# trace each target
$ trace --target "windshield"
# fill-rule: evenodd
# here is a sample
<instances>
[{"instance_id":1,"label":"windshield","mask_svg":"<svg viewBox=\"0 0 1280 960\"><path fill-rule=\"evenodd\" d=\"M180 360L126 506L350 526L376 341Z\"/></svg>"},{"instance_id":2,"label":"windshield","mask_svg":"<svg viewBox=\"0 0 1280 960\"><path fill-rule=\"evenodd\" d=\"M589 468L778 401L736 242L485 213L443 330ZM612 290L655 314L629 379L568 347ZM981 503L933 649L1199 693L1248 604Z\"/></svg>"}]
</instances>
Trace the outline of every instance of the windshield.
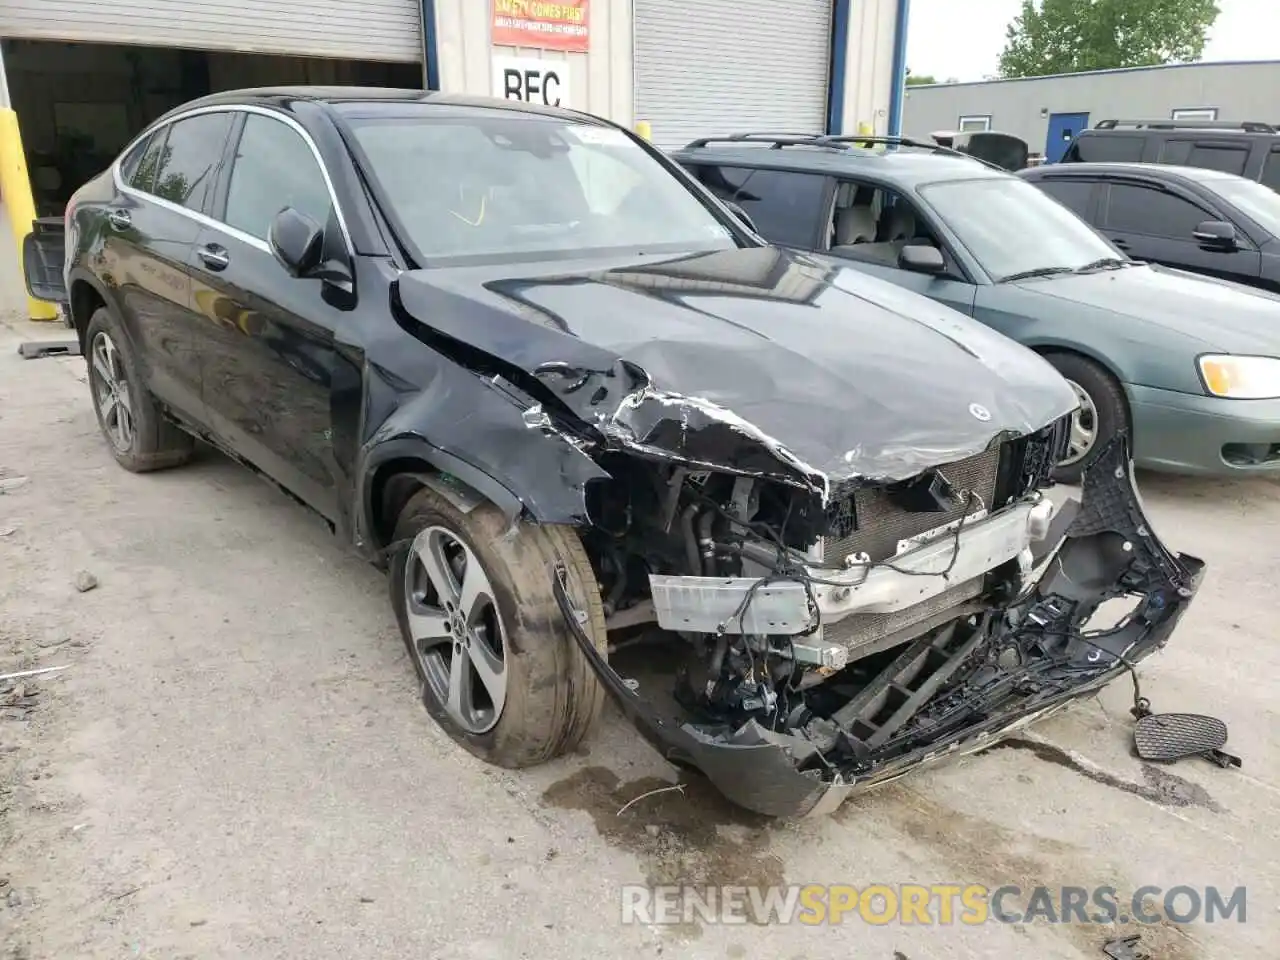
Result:
<instances>
[{"instance_id":1,"label":"windshield","mask_svg":"<svg viewBox=\"0 0 1280 960\"><path fill-rule=\"evenodd\" d=\"M1241 178L1203 179L1202 185L1222 197L1274 236L1280 237L1280 195L1271 189L1258 183Z\"/></svg>"},{"instance_id":2,"label":"windshield","mask_svg":"<svg viewBox=\"0 0 1280 960\"><path fill-rule=\"evenodd\" d=\"M1030 183L1013 177L944 182L926 185L920 189L935 211L994 281L1031 271L1054 269L1075 270L1102 259L1122 257L1113 248L1076 215Z\"/></svg>"},{"instance_id":3,"label":"windshield","mask_svg":"<svg viewBox=\"0 0 1280 960\"><path fill-rule=\"evenodd\" d=\"M481 117L472 112L459 116L352 118L350 122L366 163L421 265L598 254L694 252L735 247L731 231L691 192L621 130L558 118L494 111Z\"/></svg>"}]
</instances>

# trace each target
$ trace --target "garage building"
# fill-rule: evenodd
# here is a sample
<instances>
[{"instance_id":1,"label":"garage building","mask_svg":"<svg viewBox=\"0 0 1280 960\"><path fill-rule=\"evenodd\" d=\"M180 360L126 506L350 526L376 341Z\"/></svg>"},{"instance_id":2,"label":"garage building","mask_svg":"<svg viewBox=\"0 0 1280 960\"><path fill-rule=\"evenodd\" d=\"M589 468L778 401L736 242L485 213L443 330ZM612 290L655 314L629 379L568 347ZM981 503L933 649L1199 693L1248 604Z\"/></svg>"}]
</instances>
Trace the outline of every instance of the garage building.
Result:
<instances>
[{"instance_id":1,"label":"garage building","mask_svg":"<svg viewBox=\"0 0 1280 960\"><path fill-rule=\"evenodd\" d=\"M1105 119L1257 122L1280 125L1280 107L1275 92L1280 86L1280 61L1177 64L981 82L920 85L907 88L903 132L924 137L937 130L997 130L1021 137L1048 162L1058 161L1076 133Z\"/></svg>"},{"instance_id":2,"label":"garage building","mask_svg":"<svg viewBox=\"0 0 1280 960\"><path fill-rule=\"evenodd\" d=\"M580 0L260 0L7 0L0 7L0 108L16 111L36 215L57 216L75 187L106 166L132 136L172 106L212 92L242 87L300 83L415 87L558 102L646 130L658 146L676 147L697 136L746 130L886 133L894 129L900 104L907 0ZM0 158L11 178L23 155L0 143ZM24 235L25 212L10 202L15 236Z\"/></svg>"}]
</instances>

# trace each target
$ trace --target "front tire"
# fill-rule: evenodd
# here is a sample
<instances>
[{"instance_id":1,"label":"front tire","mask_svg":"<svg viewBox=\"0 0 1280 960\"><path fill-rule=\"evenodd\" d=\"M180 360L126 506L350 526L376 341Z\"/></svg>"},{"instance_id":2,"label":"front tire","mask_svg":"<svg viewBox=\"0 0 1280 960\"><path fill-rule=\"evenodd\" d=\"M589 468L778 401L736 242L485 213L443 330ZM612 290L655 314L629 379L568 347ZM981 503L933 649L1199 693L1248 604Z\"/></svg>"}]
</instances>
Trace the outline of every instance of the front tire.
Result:
<instances>
[{"instance_id":1,"label":"front tire","mask_svg":"<svg viewBox=\"0 0 1280 960\"><path fill-rule=\"evenodd\" d=\"M1107 444L1118 434L1128 430L1128 409L1123 390L1115 379L1099 365L1082 357L1071 354L1050 354L1045 357L1068 382L1077 395L1081 407L1072 415L1070 449L1067 457L1056 468L1052 477L1060 483L1079 484L1084 473L1098 458Z\"/></svg>"},{"instance_id":2,"label":"front tire","mask_svg":"<svg viewBox=\"0 0 1280 960\"><path fill-rule=\"evenodd\" d=\"M432 489L423 489L408 502L397 521L389 573L391 599L403 638L422 688L423 703L434 720L456 741L473 754L499 766L514 768L536 765L571 751L585 737L600 712L604 692L566 625L552 590L552 571L558 561L567 569L570 597L589 615L584 627L603 655L607 633L598 584L577 534L571 528L522 524L512 527L495 507L485 504L465 514Z\"/></svg>"},{"instance_id":3,"label":"front tire","mask_svg":"<svg viewBox=\"0 0 1280 960\"><path fill-rule=\"evenodd\" d=\"M165 419L154 399L144 385L138 366L120 324L106 307L100 307L92 315L85 334L88 381L98 423L116 461L128 471L139 473L177 466L189 460L195 447L193 438Z\"/></svg>"}]
</instances>

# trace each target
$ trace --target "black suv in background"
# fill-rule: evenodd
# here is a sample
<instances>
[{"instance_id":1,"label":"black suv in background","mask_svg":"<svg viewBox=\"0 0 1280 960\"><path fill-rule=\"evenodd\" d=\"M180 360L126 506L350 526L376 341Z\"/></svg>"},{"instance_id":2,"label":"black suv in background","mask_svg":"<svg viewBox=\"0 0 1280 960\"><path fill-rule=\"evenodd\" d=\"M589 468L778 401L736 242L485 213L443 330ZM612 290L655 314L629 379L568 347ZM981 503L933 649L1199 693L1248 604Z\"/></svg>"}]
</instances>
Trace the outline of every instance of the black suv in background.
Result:
<instances>
[{"instance_id":1,"label":"black suv in background","mask_svg":"<svg viewBox=\"0 0 1280 960\"><path fill-rule=\"evenodd\" d=\"M1280 191L1280 137L1275 126L1266 123L1245 121L1123 120L1102 120L1095 127L1080 131L1060 162L1066 164L1085 162L1138 162L1196 167L1242 176Z\"/></svg>"},{"instance_id":2,"label":"black suv in background","mask_svg":"<svg viewBox=\"0 0 1280 960\"><path fill-rule=\"evenodd\" d=\"M1032 168L1019 172L1104 234L1113 244L1135 258L1280 292L1280 194L1241 177L1206 169L1136 163L1079 163Z\"/></svg>"}]
</instances>

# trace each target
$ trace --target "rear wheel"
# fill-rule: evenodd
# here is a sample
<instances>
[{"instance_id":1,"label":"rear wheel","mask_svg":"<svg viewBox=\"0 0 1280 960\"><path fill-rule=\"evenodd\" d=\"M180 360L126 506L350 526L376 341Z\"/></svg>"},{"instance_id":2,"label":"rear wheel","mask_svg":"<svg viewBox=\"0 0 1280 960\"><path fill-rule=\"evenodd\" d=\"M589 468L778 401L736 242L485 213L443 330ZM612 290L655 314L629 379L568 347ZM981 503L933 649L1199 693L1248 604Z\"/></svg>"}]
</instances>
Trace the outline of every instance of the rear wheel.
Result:
<instances>
[{"instance_id":1,"label":"rear wheel","mask_svg":"<svg viewBox=\"0 0 1280 960\"><path fill-rule=\"evenodd\" d=\"M145 472L179 465L190 459L194 446L193 438L165 419L155 401L143 384L136 361L118 322L106 307L99 307L92 316L86 331L88 380L97 419L114 457L121 466L133 472Z\"/></svg>"},{"instance_id":2,"label":"rear wheel","mask_svg":"<svg viewBox=\"0 0 1280 960\"><path fill-rule=\"evenodd\" d=\"M465 514L433 490L423 489L407 503L398 521L389 576L391 598L405 644L422 686L424 706L439 725L470 752L502 767L522 767L544 762L571 750L584 738L599 713L604 693L565 623L552 590L552 571L558 562L567 569L570 596L576 607L589 613L584 628L603 653L606 633L598 585L578 536L571 528L525 525L510 527L499 510L486 504Z\"/></svg>"},{"instance_id":3,"label":"rear wheel","mask_svg":"<svg viewBox=\"0 0 1280 960\"><path fill-rule=\"evenodd\" d=\"M1068 382L1076 394L1080 406L1072 415L1068 455L1058 465L1054 472L1054 480L1074 484L1080 482L1086 469L1098 458L1108 442L1118 434L1127 430L1128 422L1127 404L1122 388L1108 372L1093 362L1072 354L1049 354L1046 358Z\"/></svg>"}]
</instances>

